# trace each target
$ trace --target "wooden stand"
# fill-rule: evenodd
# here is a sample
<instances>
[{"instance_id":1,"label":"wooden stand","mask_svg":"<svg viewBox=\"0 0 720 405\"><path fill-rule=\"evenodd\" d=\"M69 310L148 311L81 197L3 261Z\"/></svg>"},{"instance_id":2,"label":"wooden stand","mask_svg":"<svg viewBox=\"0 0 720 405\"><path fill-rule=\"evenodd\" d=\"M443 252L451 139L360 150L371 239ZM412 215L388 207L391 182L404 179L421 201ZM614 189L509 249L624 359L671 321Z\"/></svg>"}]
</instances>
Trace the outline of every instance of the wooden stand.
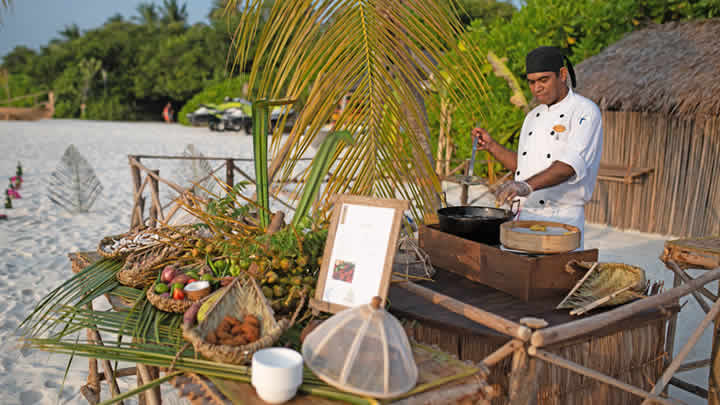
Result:
<instances>
[{"instance_id":1,"label":"wooden stand","mask_svg":"<svg viewBox=\"0 0 720 405\"><path fill-rule=\"evenodd\" d=\"M87 384L80 388L80 392L91 405L101 403L101 385L103 381L107 383L113 398L121 394L117 382L117 378L135 375L137 379L137 385L141 386L150 381L159 377L159 368L139 364L134 367L114 370L110 361L106 360L101 360L103 372L98 371L98 360L94 358L89 358ZM69 254L73 273L77 273L90 264L102 258L95 252L80 252ZM162 402L159 386L140 395L140 404L158 405ZM98 330L90 328L86 330L88 340L98 345L104 345ZM118 308L119 303L106 293L105 297L114 309ZM89 310L93 309L91 302L87 306Z\"/></svg>"},{"instance_id":2,"label":"wooden stand","mask_svg":"<svg viewBox=\"0 0 720 405\"><path fill-rule=\"evenodd\" d=\"M595 262L598 257L598 249L541 256L529 256L508 252L495 247L465 239L440 231L438 225L420 226L419 235L420 248L429 254L434 265L463 276L470 280L490 286L526 301L544 297L566 294L580 278L581 274L571 274L565 271L565 265L571 260Z\"/></svg>"},{"instance_id":3,"label":"wooden stand","mask_svg":"<svg viewBox=\"0 0 720 405\"><path fill-rule=\"evenodd\" d=\"M690 268L708 270L720 267L720 237L673 240L665 242L664 251L660 259L665 263L666 267L674 273L673 285L678 286L692 282L693 278L684 271ZM710 366L707 390L675 377L669 380L669 383L694 394L707 399L709 405L720 405L720 322L716 316L714 326L711 359L677 366L684 371ZM719 285L718 294L714 294L703 287L692 293L695 299L706 314L710 313L712 309L710 305L713 301L717 303L720 290ZM676 332L677 316L673 316L669 323L667 335L667 342L668 364L672 359Z\"/></svg>"}]
</instances>

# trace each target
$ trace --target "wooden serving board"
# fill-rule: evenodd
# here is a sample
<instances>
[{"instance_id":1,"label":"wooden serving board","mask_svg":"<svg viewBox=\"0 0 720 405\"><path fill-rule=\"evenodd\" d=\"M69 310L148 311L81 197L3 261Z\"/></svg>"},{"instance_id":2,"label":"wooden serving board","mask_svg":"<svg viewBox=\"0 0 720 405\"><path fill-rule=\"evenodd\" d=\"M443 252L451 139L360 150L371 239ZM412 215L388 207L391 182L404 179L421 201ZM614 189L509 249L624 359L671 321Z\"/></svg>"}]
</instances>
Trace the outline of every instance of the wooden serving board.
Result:
<instances>
[{"instance_id":1,"label":"wooden serving board","mask_svg":"<svg viewBox=\"0 0 720 405\"><path fill-rule=\"evenodd\" d=\"M500 238L502 245L506 248L532 253L542 254L565 253L580 248L581 233L578 227L556 222L544 221L521 221L510 221L502 224L500 230ZM545 228L542 230L534 230L533 227L540 227Z\"/></svg>"}]
</instances>

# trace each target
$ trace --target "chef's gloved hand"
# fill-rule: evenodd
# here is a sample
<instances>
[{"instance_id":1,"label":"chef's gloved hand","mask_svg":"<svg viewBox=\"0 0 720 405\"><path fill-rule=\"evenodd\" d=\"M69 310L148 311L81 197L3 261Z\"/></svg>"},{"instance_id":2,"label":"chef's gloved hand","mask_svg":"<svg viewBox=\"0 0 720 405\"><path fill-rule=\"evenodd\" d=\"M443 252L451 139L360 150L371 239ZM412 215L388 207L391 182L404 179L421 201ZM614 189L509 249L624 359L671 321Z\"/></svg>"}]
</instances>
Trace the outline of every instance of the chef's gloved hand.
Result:
<instances>
[{"instance_id":1,"label":"chef's gloved hand","mask_svg":"<svg viewBox=\"0 0 720 405\"><path fill-rule=\"evenodd\" d=\"M510 202L517 197L525 197L532 193L533 189L527 182L521 181L509 181L504 183L497 189L496 194L496 201L501 205L507 202Z\"/></svg>"}]
</instances>

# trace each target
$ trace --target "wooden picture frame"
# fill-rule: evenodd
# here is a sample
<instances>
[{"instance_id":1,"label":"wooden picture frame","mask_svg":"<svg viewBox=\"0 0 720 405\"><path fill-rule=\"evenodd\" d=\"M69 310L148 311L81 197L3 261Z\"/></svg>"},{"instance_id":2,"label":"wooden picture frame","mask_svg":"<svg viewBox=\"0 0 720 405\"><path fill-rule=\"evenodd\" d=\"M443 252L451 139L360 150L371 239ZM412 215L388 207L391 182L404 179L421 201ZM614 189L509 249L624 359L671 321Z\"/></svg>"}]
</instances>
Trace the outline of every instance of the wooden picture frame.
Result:
<instances>
[{"instance_id":1,"label":"wooden picture frame","mask_svg":"<svg viewBox=\"0 0 720 405\"><path fill-rule=\"evenodd\" d=\"M409 201L393 199L382 199L351 195L340 195L335 197L334 206L314 298L310 299L310 306L316 311L335 313L345 309L369 303L373 296L379 296L385 301L389 288L394 258L396 252L403 212L409 208Z\"/></svg>"}]
</instances>

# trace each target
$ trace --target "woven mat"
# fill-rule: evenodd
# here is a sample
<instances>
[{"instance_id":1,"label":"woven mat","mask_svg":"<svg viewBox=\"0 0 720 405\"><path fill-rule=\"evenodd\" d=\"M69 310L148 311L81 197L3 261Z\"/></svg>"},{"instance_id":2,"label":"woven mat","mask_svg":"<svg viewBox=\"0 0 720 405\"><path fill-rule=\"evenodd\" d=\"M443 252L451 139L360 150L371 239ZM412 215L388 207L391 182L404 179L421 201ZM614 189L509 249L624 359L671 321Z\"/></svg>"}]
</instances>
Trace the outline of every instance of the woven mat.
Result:
<instances>
[{"instance_id":1,"label":"woven mat","mask_svg":"<svg viewBox=\"0 0 720 405\"><path fill-rule=\"evenodd\" d=\"M668 248L680 248L693 251L716 254L716 255L720 256L720 236L714 236L710 237L682 239L668 241L664 244Z\"/></svg>"}]
</instances>

